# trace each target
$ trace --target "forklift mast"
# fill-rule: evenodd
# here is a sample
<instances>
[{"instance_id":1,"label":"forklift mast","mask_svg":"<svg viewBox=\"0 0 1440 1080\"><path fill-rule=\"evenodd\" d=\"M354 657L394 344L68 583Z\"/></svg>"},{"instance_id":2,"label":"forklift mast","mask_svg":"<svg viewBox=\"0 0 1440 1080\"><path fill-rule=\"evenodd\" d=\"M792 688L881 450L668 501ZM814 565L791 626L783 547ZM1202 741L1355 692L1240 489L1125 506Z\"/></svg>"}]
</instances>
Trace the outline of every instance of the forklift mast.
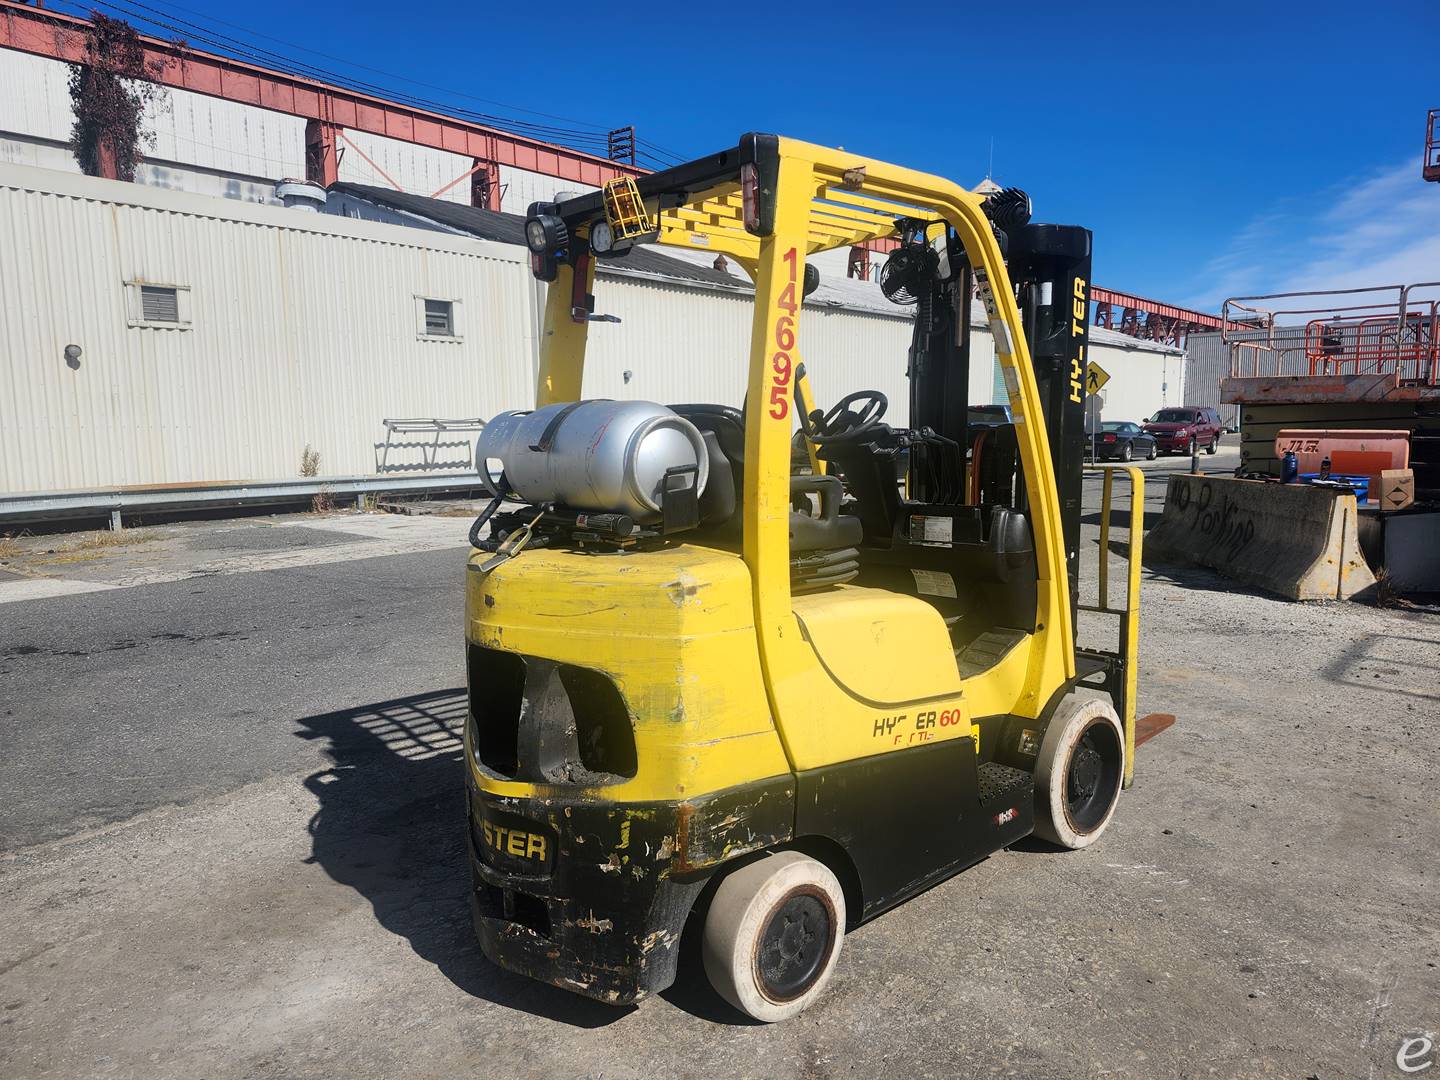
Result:
<instances>
[{"instance_id":1,"label":"forklift mast","mask_svg":"<svg viewBox=\"0 0 1440 1080\"><path fill-rule=\"evenodd\" d=\"M1007 260L1030 350L1047 429L1060 506L1073 628L1077 619L1083 460L1085 435L1085 373L1088 360L1088 313L1092 250L1092 232L1079 226L1028 224L1010 234Z\"/></svg>"},{"instance_id":2,"label":"forklift mast","mask_svg":"<svg viewBox=\"0 0 1440 1080\"><path fill-rule=\"evenodd\" d=\"M1082 227L1027 223L1003 232L1008 265L1033 362L1057 482L1073 626L1076 622L1085 412L1084 376L1088 346L1088 309L1092 233ZM928 306L921 304L910 351L910 417L914 428L928 428L969 447L970 302L974 289L971 268L965 264L949 282L936 282ZM923 500L931 494L923 489L924 477L915 477L916 495ZM945 318L928 317L933 310L947 313Z\"/></svg>"}]
</instances>

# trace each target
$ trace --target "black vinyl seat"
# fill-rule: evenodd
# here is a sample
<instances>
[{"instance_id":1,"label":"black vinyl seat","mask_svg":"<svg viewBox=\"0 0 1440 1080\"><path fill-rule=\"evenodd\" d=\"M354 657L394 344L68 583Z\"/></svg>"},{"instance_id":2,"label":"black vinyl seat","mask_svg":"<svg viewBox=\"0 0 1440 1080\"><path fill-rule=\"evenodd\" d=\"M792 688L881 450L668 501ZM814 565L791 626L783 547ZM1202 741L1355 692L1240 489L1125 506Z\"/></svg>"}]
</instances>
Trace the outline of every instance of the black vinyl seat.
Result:
<instances>
[{"instance_id":1,"label":"black vinyl seat","mask_svg":"<svg viewBox=\"0 0 1440 1080\"><path fill-rule=\"evenodd\" d=\"M711 404L681 404L669 406L673 411L691 422L702 434L709 458L709 477L699 505L702 527L713 530L716 536L730 542L738 542L741 532L740 508L743 489L745 435L743 414L733 407ZM855 547L860 541L863 530L858 518L838 513L840 486L838 479L822 477L798 478L793 479L802 492L810 490L821 497L821 506L816 514L794 511L790 514L789 531L792 553L832 551Z\"/></svg>"}]
</instances>

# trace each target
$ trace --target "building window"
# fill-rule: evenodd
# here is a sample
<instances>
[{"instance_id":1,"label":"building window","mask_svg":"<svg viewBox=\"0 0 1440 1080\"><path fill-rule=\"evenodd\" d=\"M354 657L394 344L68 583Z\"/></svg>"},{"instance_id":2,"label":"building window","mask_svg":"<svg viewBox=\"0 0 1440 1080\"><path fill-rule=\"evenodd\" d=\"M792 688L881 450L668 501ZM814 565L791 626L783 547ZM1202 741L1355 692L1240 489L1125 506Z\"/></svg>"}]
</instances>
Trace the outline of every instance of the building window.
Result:
<instances>
[{"instance_id":1,"label":"building window","mask_svg":"<svg viewBox=\"0 0 1440 1080\"><path fill-rule=\"evenodd\" d=\"M438 336L453 337L453 306L451 301L433 300L426 299L425 303L425 333L430 336Z\"/></svg>"},{"instance_id":2,"label":"building window","mask_svg":"<svg viewBox=\"0 0 1440 1080\"><path fill-rule=\"evenodd\" d=\"M156 286L141 286L142 316L146 322L159 322L178 323L179 317L178 290L172 287Z\"/></svg>"},{"instance_id":3,"label":"building window","mask_svg":"<svg viewBox=\"0 0 1440 1080\"><path fill-rule=\"evenodd\" d=\"M460 340L459 311L460 306L459 301L416 296L418 331L419 338L433 340L456 341Z\"/></svg>"},{"instance_id":4,"label":"building window","mask_svg":"<svg viewBox=\"0 0 1440 1080\"><path fill-rule=\"evenodd\" d=\"M184 286L158 284L146 282L126 282L128 321L130 326L178 329L188 329L191 324L189 305L190 289Z\"/></svg>"}]
</instances>

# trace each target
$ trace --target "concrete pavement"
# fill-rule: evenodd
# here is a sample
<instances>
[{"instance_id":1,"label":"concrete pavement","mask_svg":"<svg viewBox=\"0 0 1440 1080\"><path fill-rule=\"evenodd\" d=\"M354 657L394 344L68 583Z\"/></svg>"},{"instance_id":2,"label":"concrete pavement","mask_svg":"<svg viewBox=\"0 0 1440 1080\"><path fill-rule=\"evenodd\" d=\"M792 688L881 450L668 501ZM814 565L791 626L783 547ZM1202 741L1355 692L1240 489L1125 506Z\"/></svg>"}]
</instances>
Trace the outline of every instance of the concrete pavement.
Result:
<instances>
[{"instance_id":1,"label":"concrete pavement","mask_svg":"<svg viewBox=\"0 0 1440 1080\"><path fill-rule=\"evenodd\" d=\"M0 606L0 783L7 848L0 869L0 1074L7 1077L456 1076L726 1076L1315 1077L1399 1076L1394 1057L1406 1037L1440 1027L1440 911L1435 903L1440 806L1433 795L1440 733L1440 623L1430 616L1351 605L1294 605L1246 593L1208 591L1204 576L1146 573L1140 710L1176 713L1180 722L1140 750L1136 780L1104 840L1084 853L1051 854L1030 843L998 855L851 934L827 998L796 1020L774 1027L749 1026L710 995L695 964L665 996L619 1012L495 970L477 953L466 913L458 741L461 719L460 547L185 578Z\"/></svg>"}]
</instances>

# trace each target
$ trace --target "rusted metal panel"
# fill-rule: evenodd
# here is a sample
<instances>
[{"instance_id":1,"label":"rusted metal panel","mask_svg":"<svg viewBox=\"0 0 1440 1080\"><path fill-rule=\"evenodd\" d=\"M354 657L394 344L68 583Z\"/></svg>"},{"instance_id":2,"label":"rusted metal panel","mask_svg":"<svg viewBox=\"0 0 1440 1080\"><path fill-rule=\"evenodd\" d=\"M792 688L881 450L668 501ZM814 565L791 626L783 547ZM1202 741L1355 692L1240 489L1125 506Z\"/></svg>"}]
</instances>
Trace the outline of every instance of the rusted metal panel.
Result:
<instances>
[{"instance_id":1,"label":"rusted metal panel","mask_svg":"<svg viewBox=\"0 0 1440 1080\"><path fill-rule=\"evenodd\" d=\"M1225 377L1221 382L1221 398L1227 403L1297 403L1372 402L1418 400L1427 387L1400 386L1394 373L1383 374L1310 376L1306 375L1243 377Z\"/></svg>"}]
</instances>

